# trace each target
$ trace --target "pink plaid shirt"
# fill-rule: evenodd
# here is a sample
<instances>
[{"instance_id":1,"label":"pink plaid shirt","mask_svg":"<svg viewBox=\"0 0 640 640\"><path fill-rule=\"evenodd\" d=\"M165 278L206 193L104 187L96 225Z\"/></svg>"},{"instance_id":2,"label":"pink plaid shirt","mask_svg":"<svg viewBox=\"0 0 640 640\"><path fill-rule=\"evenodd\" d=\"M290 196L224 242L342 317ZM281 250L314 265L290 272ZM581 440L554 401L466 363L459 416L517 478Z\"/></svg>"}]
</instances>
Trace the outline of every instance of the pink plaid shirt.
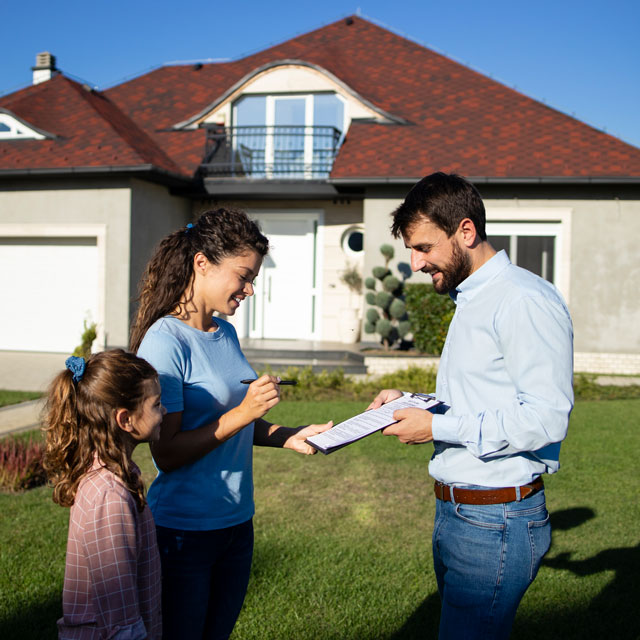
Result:
<instances>
[{"instance_id":1,"label":"pink plaid shirt","mask_svg":"<svg viewBox=\"0 0 640 640\"><path fill-rule=\"evenodd\" d=\"M112 639L116 640L161 639L161 572L153 518L147 506L142 513L138 512L133 497L116 476L96 462L92 471L81 480L70 515L63 596L63 616L58 622L59 638L67 640Z\"/></svg>"}]
</instances>

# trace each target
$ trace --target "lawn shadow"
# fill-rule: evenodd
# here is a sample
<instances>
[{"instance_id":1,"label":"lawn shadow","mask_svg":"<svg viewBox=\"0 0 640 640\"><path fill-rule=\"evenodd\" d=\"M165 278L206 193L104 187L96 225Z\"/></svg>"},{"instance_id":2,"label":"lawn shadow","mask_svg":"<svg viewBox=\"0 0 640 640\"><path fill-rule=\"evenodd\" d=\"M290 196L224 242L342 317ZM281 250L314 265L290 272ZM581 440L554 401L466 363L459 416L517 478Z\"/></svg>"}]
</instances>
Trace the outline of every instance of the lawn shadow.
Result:
<instances>
[{"instance_id":1,"label":"lawn shadow","mask_svg":"<svg viewBox=\"0 0 640 640\"><path fill-rule=\"evenodd\" d=\"M22 607L12 615L0 620L0 639L5 640L56 640L58 636L56 621L62 616L61 593L55 593L40 602Z\"/></svg>"},{"instance_id":2,"label":"lawn shadow","mask_svg":"<svg viewBox=\"0 0 640 640\"><path fill-rule=\"evenodd\" d=\"M440 597L437 591L427 597L396 632L389 636L387 640L436 640L438 637L441 603Z\"/></svg>"},{"instance_id":3,"label":"lawn shadow","mask_svg":"<svg viewBox=\"0 0 640 640\"><path fill-rule=\"evenodd\" d=\"M587 559L573 561L571 552L564 552L552 557L546 557L542 562L543 566L553 569L570 571L580 578L603 572L614 572L614 577L587 606L571 607L571 603L558 603L557 609L547 611L543 616L539 613L532 617L519 616L514 627L513 638L537 638L541 637L569 639L573 638L588 639L611 638L617 640L638 640L640 636L640 624L635 613L640 596L640 545L606 549ZM575 508L551 514L552 526L560 530L578 526L596 515L590 508Z\"/></svg>"}]
</instances>

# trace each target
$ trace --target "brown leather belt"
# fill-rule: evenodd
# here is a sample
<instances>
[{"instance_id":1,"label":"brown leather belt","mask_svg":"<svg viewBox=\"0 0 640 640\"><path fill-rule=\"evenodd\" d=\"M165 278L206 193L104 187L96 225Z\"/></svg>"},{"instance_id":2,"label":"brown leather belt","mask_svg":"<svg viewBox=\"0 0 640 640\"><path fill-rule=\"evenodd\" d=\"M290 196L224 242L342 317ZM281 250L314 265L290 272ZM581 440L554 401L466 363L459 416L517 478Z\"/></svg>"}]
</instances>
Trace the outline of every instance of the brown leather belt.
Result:
<instances>
[{"instance_id":1,"label":"brown leather belt","mask_svg":"<svg viewBox=\"0 0 640 640\"><path fill-rule=\"evenodd\" d=\"M438 481L435 482L434 489L436 498L445 501L452 501L456 503L479 505L500 504L518 500L518 488L520 495L520 500L525 499L542 489L544 487L542 478L538 477L536 480L529 484L518 487L513 487L489 489L473 489L453 488ZM450 493L453 492L453 501Z\"/></svg>"}]
</instances>

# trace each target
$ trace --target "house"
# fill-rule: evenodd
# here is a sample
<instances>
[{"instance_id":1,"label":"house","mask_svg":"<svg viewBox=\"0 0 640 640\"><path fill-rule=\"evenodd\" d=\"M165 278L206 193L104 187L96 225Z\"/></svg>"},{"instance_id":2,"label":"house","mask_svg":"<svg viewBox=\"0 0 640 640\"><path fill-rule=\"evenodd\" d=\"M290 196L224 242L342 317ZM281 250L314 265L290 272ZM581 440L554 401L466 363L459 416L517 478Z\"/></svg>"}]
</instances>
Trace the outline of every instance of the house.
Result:
<instances>
[{"instance_id":1,"label":"house","mask_svg":"<svg viewBox=\"0 0 640 640\"><path fill-rule=\"evenodd\" d=\"M0 320L0 364L6 356L37 368L77 345L85 319L97 322L100 347L126 346L138 278L154 246L165 234L195 218L201 210L218 206L242 207L259 221L274 247L261 272L256 295L233 319L241 338L328 341L341 341L340 321L354 297L339 277L349 265L368 273L380 260L379 245L389 242L389 214L419 178L436 170L460 173L475 182L487 205L489 235L496 247L508 249L512 260L556 283L568 301L575 327L576 369L598 372L640 373L640 259L635 243L640 234L640 150L528 97L450 59L355 15L234 62L165 66L101 92L58 73L52 54L38 54L33 85L0 98L0 258L4 312ZM396 242L396 262L407 260L401 243Z\"/></svg>"}]
</instances>

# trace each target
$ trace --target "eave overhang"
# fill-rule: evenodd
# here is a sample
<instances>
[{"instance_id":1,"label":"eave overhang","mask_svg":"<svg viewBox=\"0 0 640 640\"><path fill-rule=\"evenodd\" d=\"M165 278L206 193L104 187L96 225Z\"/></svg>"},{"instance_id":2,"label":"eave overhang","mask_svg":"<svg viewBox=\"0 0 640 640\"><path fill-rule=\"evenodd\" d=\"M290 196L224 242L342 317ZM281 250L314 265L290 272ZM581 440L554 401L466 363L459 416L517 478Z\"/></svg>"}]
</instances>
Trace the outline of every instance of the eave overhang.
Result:
<instances>
[{"instance_id":1,"label":"eave overhang","mask_svg":"<svg viewBox=\"0 0 640 640\"><path fill-rule=\"evenodd\" d=\"M185 187L193 185L195 179L162 169L150 164L145 165L123 166L73 167L47 168L0 169L0 178L31 177L84 177L107 176L130 176L149 179L154 182L161 182L170 186L178 186Z\"/></svg>"}]
</instances>

